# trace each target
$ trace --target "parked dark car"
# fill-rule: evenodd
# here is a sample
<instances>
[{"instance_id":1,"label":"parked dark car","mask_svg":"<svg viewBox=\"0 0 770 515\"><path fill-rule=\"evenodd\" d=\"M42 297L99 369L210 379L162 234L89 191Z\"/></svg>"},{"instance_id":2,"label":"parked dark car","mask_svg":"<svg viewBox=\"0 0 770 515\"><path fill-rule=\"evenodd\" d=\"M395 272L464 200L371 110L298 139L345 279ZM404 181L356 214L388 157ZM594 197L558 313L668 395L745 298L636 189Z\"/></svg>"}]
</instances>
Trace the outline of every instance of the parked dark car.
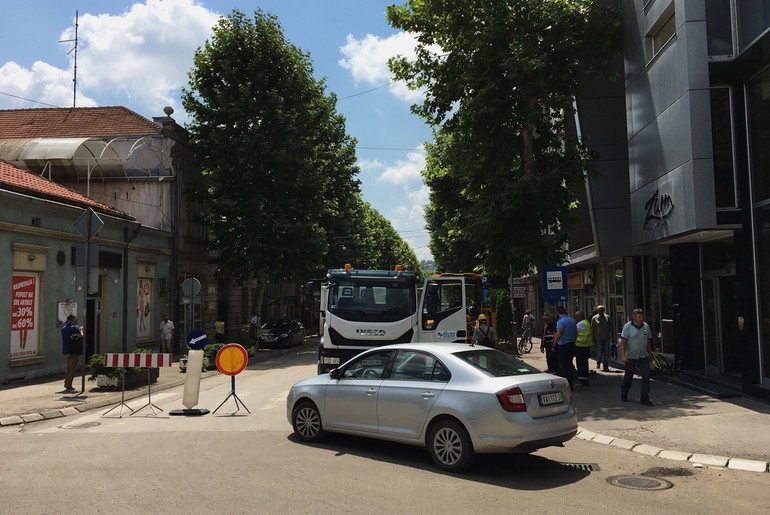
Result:
<instances>
[{"instance_id":1,"label":"parked dark car","mask_svg":"<svg viewBox=\"0 0 770 515\"><path fill-rule=\"evenodd\" d=\"M305 337L305 327L297 320L279 319L269 321L262 325L260 346L269 347L290 347L303 344Z\"/></svg>"}]
</instances>

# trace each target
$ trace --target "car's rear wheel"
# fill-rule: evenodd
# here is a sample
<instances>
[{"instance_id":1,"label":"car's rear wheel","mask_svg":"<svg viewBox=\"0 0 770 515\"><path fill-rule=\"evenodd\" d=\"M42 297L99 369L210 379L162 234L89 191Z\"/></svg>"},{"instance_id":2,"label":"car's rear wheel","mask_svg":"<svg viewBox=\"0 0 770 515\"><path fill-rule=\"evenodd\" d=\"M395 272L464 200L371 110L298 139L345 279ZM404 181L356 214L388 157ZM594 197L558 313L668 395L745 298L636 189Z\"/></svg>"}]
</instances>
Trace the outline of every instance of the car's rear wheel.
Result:
<instances>
[{"instance_id":1,"label":"car's rear wheel","mask_svg":"<svg viewBox=\"0 0 770 515\"><path fill-rule=\"evenodd\" d=\"M307 401L303 401L296 406L292 413L292 425L295 433L303 442L317 442L323 439L325 432L322 426L320 414L317 407L313 402Z\"/></svg>"},{"instance_id":2,"label":"car's rear wheel","mask_svg":"<svg viewBox=\"0 0 770 515\"><path fill-rule=\"evenodd\" d=\"M435 464L443 470L451 472L460 472L468 468L472 463L475 457L475 453L469 435L462 425L452 420L445 420L437 423L432 429L429 435L427 444L428 450Z\"/></svg>"}]
</instances>

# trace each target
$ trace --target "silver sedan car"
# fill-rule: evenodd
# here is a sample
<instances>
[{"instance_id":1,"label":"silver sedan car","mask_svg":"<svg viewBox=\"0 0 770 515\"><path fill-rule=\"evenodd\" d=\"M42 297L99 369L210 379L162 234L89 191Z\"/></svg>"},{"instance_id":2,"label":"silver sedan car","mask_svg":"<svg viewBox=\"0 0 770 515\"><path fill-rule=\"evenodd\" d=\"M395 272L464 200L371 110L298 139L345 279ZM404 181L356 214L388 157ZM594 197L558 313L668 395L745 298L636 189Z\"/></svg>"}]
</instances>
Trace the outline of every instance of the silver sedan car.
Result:
<instances>
[{"instance_id":1,"label":"silver sedan car","mask_svg":"<svg viewBox=\"0 0 770 515\"><path fill-rule=\"evenodd\" d=\"M560 446L575 435L578 428L569 385L565 379L539 371L516 358L490 348L463 344L435 343L414 343L384 346L364 352L329 373L302 380L292 387L287 398L287 417L298 437L304 442L318 442L328 432L343 433L387 440L425 447L436 465L446 471L459 472L471 465L477 453L528 453L548 446Z\"/></svg>"}]
</instances>

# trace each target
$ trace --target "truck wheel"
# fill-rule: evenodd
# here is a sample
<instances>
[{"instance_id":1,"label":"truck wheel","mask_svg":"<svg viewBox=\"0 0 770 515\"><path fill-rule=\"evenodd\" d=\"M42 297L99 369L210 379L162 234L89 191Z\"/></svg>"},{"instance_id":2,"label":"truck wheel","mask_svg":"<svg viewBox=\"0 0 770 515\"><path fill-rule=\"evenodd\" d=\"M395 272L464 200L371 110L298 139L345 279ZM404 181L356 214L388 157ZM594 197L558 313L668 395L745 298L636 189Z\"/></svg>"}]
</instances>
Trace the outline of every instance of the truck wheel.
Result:
<instances>
[{"instance_id":1,"label":"truck wheel","mask_svg":"<svg viewBox=\"0 0 770 515\"><path fill-rule=\"evenodd\" d=\"M294 409L292 413L292 425L295 433L302 441L311 443L320 441L324 438L325 432L322 426L320 414L316 405L310 401L301 401Z\"/></svg>"},{"instance_id":2,"label":"truck wheel","mask_svg":"<svg viewBox=\"0 0 770 515\"><path fill-rule=\"evenodd\" d=\"M440 469L450 472L462 472L471 465L475 457L475 453L469 435L462 425L452 420L445 420L436 424L430 432L427 443L429 453L433 461Z\"/></svg>"}]
</instances>

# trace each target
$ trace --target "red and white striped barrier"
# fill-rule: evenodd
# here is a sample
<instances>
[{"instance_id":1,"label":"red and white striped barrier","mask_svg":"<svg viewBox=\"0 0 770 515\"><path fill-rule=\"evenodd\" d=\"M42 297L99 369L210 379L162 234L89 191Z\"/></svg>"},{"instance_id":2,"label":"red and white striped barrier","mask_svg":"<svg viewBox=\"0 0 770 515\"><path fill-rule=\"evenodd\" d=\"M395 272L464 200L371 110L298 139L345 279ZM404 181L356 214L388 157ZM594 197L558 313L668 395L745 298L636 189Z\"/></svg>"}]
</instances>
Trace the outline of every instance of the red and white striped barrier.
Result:
<instances>
[{"instance_id":1,"label":"red and white striped barrier","mask_svg":"<svg viewBox=\"0 0 770 515\"><path fill-rule=\"evenodd\" d=\"M169 367L173 366L171 353L159 353L155 354L147 353L105 353L104 358L104 367L143 367L150 368Z\"/></svg>"}]
</instances>

